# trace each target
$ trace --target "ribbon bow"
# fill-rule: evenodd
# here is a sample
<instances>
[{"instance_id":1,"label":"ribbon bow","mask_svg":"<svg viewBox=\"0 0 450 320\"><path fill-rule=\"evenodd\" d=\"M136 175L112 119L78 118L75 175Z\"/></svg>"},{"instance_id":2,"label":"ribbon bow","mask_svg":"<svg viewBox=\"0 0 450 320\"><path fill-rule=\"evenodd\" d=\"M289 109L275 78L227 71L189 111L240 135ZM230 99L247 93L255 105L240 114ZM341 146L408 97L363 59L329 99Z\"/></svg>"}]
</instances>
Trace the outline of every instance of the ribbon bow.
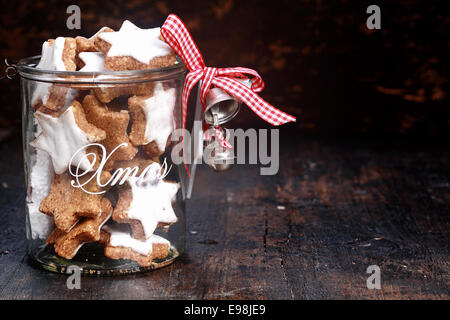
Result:
<instances>
[{"instance_id":1,"label":"ribbon bow","mask_svg":"<svg viewBox=\"0 0 450 320\"><path fill-rule=\"evenodd\" d=\"M170 14L161 28L161 33L167 43L178 55L189 70L184 83L182 95L182 127L185 128L188 98L192 89L197 82L201 80L200 95L201 103L204 110L206 107L206 96L210 87L215 86L225 91L232 96L243 102L255 112L260 117L267 122L276 126L296 120L293 116L289 115L274 107L256 94L264 89L264 82L258 73L254 70L247 68L240 67L228 68L220 68L206 67L202 56L191 35L184 24L178 16ZM251 89L234 78L246 78L245 74L253 76Z\"/></svg>"}]
</instances>

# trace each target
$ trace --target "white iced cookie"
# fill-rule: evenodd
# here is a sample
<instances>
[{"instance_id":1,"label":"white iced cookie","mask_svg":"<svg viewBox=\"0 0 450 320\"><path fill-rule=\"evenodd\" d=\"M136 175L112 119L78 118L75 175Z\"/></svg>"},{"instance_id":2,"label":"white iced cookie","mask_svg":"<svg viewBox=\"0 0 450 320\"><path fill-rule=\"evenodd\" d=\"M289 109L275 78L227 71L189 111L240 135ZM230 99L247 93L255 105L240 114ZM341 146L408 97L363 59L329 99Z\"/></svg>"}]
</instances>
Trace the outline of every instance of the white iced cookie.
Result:
<instances>
[{"instance_id":1,"label":"white iced cookie","mask_svg":"<svg viewBox=\"0 0 450 320\"><path fill-rule=\"evenodd\" d=\"M53 218L39 211L39 206L41 202L47 195L50 189L54 174L53 166L49 155L44 151L38 149L36 152L35 162L31 165L29 180L29 185L31 193L27 196L27 204L31 227L32 239L46 239L54 227ZM36 133L38 134L42 131L36 122Z\"/></svg>"},{"instance_id":2,"label":"white iced cookie","mask_svg":"<svg viewBox=\"0 0 450 320\"><path fill-rule=\"evenodd\" d=\"M157 235L153 235L148 239L144 241L140 241L133 238L130 233L129 229L127 225L115 225L111 226L104 226L102 229L102 236L105 247L104 254L111 259L128 259L133 260L142 266L147 267L151 265L154 259L164 259L169 253L170 245L169 241Z\"/></svg>"},{"instance_id":3,"label":"white iced cookie","mask_svg":"<svg viewBox=\"0 0 450 320\"><path fill-rule=\"evenodd\" d=\"M42 53L40 63L35 67L38 69L53 71L75 71L76 69L75 59L76 53L76 39L70 38L59 37L54 40L45 41L42 47ZM40 104L51 110L55 111L67 106L71 103L77 91L66 87L54 85L43 82L38 82L33 92L31 102L34 107Z\"/></svg>"},{"instance_id":4,"label":"white iced cookie","mask_svg":"<svg viewBox=\"0 0 450 320\"><path fill-rule=\"evenodd\" d=\"M80 59L84 64L84 67L79 70L81 72L103 72L108 71L104 66L105 61L105 57L103 53L99 52L82 52L78 54Z\"/></svg>"},{"instance_id":5,"label":"white iced cookie","mask_svg":"<svg viewBox=\"0 0 450 320\"><path fill-rule=\"evenodd\" d=\"M35 116L42 130L41 134L33 141L29 144L36 148L45 151L50 155L53 165L55 173L60 174L67 170L72 160L72 164L79 167L83 170L87 170L91 169L90 162L86 155L86 151L81 148L89 144L105 139L106 133L102 130L88 123L83 110L79 102L75 101L58 117L54 117L50 115L37 111Z\"/></svg>"},{"instance_id":6,"label":"white iced cookie","mask_svg":"<svg viewBox=\"0 0 450 320\"><path fill-rule=\"evenodd\" d=\"M155 143L161 154L164 151L168 138L173 131L175 127L173 114L176 100L176 90L173 88L164 90L162 83L157 83L155 87L153 95L149 97L141 96L134 96L129 99L129 107L133 120L130 136L131 142L135 145L148 145L151 141ZM145 123L139 120L144 114Z\"/></svg>"},{"instance_id":7,"label":"white iced cookie","mask_svg":"<svg viewBox=\"0 0 450 320\"><path fill-rule=\"evenodd\" d=\"M114 30L108 27L102 27L99 31L89 38L81 37L83 36L78 36L75 38L77 47L77 52L78 54L82 52L94 52L99 51L96 47L95 43L99 40L98 37L99 34L105 32L113 32ZM81 67L80 64L79 67ZM78 63L79 65L79 60Z\"/></svg>"},{"instance_id":8,"label":"white iced cookie","mask_svg":"<svg viewBox=\"0 0 450 320\"><path fill-rule=\"evenodd\" d=\"M98 50L103 52L106 56L105 66L111 70L129 70L144 69L162 67L173 65L176 60L174 52L167 43L162 40L160 32L160 28L144 29L139 28L126 19L123 23L119 31L115 32L102 32L96 36L105 43L96 42Z\"/></svg>"},{"instance_id":9,"label":"white iced cookie","mask_svg":"<svg viewBox=\"0 0 450 320\"><path fill-rule=\"evenodd\" d=\"M153 244L165 244L170 245L169 241L155 234L151 235L148 239L144 241L140 241L132 237L127 226L122 224L117 224L113 226L105 226L101 229L108 232L110 236L109 241L109 246L116 247L122 247L129 248L138 253L143 255L147 255L152 253Z\"/></svg>"},{"instance_id":10,"label":"white iced cookie","mask_svg":"<svg viewBox=\"0 0 450 320\"><path fill-rule=\"evenodd\" d=\"M122 223L130 223L133 233L133 237L143 241L150 238L158 226L162 227L170 225L178 220L177 219L172 204L180 187L179 183L165 181L161 177L161 166L155 162L149 166L149 170L142 181L139 177L131 177L127 179L128 186L119 190L119 199L116 207L113 213L113 220Z\"/></svg>"},{"instance_id":11,"label":"white iced cookie","mask_svg":"<svg viewBox=\"0 0 450 320\"><path fill-rule=\"evenodd\" d=\"M63 53L65 45L65 37L59 37L52 41L45 41L42 47L42 52L41 59L39 63L36 67L37 69L41 69L55 71L65 71L67 70L63 60Z\"/></svg>"},{"instance_id":12,"label":"white iced cookie","mask_svg":"<svg viewBox=\"0 0 450 320\"><path fill-rule=\"evenodd\" d=\"M102 33L97 36L112 45L108 52L108 57L121 56L130 56L144 64L148 64L153 58L165 56L172 52L170 46L160 39L160 28L144 29L139 28L126 19L118 32L112 32Z\"/></svg>"},{"instance_id":13,"label":"white iced cookie","mask_svg":"<svg viewBox=\"0 0 450 320\"><path fill-rule=\"evenodd\" d=\"M89 38L89 40L93 40L101 33L107 30L112 31L114 31L111 28L104 26L103 27L98 30L100 31L97 31L94 35Z\"/></svg>"}]
</instances>

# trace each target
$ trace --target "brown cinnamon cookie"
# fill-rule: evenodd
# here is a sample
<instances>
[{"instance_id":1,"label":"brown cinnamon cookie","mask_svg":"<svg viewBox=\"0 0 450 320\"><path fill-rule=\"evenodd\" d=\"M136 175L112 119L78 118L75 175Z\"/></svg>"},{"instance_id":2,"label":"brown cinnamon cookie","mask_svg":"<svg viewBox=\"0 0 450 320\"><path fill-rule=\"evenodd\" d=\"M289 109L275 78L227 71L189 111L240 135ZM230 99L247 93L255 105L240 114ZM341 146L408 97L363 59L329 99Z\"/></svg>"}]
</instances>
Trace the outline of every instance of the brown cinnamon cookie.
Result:
<instances>
[{"instance_id":1,"label":"brown cinnamon cookie","mask_svg":"<svg viewBox=\"0 0 450 320\"><path fill-rule=\"evenodd\" d=\"M106 137L101 143L105 148L108 155L121 144L126 143L126 145L122 146L112 153L109 159L109 162L112 166L115 160L132 160L138 151L138 149L132 145L127 134L127 130L130 118L128 111L124 110L118 111L118 112L110 110L104 105L96 99L95 95L87 95L84 99L82 104L86 114L86 119L95 126L105 131Z\"/></svg>"},{"instance_id":2,"label":"brown cinnamon cookie","mask_svg":"<svg viewBox=\"0 0 450 320\"><path fill-rule=\"evenodd\" d=\"M102 194L94 194L88 193L81 189L72 186L72 181L74 178L67 172L60 175L56 174L48 194L44 199L40 205L39 210L44 213L53 217L57 228L64 232L69 232L77 223L83 217L98 217L102 211ZM99 192L105 189L98 186L95 178L82 187L89 192ZM101 182L106 183L112 175L108 172L104 171L101 175ZM85 183L87 178L81 177L81 183Z\"/></svg>"},{"instance_id":3,"label":"brown cinnamon cookie","mask_svg":"<svg viewBox=\"0 0 450 320\"><path fill-rule=\"evenodd\" d=\"M82 245L88 242L95 242L101 240L101 229L103 225L110 217L112 213L112 206L109 200L104 197L101 201L101 211L99 215L94 218L86 218L77 225L67 233L57 228L52 232L47 240L47 245L54 245L55 252L60 256L67 259L72 259L76 254Z\"/></svg>"}]
</instances>

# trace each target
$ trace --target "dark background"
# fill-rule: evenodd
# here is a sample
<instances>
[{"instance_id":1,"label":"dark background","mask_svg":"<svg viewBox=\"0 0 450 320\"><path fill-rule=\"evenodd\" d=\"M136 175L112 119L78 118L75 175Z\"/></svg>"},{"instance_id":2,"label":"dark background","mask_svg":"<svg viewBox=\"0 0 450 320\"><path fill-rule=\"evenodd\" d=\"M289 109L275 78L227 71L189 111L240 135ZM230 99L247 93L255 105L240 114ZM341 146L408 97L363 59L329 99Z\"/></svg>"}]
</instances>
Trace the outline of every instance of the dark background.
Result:
<instances>
[{"instance_id":1,"label":"dark background","mask_svg":"<svg viewBox=\"0 0 450 320\"><path fill-rule=\"evenodd\" d=\"M170 12L176 13L186 22L209 66L245 66L259 70L267 85L261 95L278 107L296 116L298 122L284 125L280 133L280 172L272 176L259 176L259 165L237 165L225 174L215 174L205 165L198 168L193 197L187 204L187 251L175 264L148 274L108 279L102 278L82 279L82 290L66 290L66 278L30 267L26 255L24 189L21 145L19 80L2 80L0 102L0 298L33 299L341 299L450 299L450 266L450 151L448 144L450 121L448 89L449 20L444 1L307 1L303 0L281 1L232 0L194 1L190 0L160 1L14 1L0 2L0 57L16 62L23 57L40 54L42 41L59 36L91 35L104 25L117 29L126 18L143 28L160 26ZM244 107L229 127L264 127L268 125ZM66 30L67 6L75 3L82 8L82 30ZM382 290L366 289L366 267L375 264L381 267L382 273ZM381 6L381 30L369 31L365 25L369 3Z\"/></svg>"},{"instance_id":2,"label":"dark background","mask_svg":"<svg viewBox=\"0 0 450 320\"><path fill-rule=\"evenodd\" d=\"M444 1L417 1L413 0L393 1L307 1L303 0L265 1L250 0L246 1L229 0L197 1L174 0L166 1L44 1L2 1L0 16L0 57L15 62L24 57L40 54L42 41L59 36L90 36L104 25L118 29L125 18L144 28L161 26L169 13L177 13L187 25L209 66L244 66L256 69L266 82L266 88L261 95L272 104L297 117L297 123L285 126L287 130L304 134L346 135L446 139L449 135L450 120L448 90L448 68L450 19L445 15ZM0 122L3 134L20 129L20 105L19 80L2 80ZM66 25L66 7L72 3L81 6L82 30L67 30ZM246 108L229 126L248 127L262 127L267 125ZM368 15L365 10L370 3L381 6L381 30L368 30L365 25Z\"/></svg>"}]
</instances>

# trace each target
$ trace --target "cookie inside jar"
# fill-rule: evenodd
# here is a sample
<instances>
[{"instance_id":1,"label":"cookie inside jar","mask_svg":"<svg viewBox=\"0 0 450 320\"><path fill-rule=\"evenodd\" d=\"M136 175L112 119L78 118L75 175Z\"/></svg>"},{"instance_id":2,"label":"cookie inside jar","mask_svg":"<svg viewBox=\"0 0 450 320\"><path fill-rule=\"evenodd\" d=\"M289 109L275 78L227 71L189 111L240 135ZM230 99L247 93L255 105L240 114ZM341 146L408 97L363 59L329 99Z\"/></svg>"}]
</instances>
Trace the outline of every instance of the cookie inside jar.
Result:
<instances>
[{"instance_id":1,"label":"cookie inside jar","mask_svg":"<svg viewBox=\"0 0 450 320\"><path fill-rule=\"evenodd\" d=\"M27 232L30 256L41 266L52 271L66 273L69 266L78 266L85 275L106 275L125 274L149 270L169 264L184 251L185 242L185 208L181 173L184 167L171 162L170 152L175 143L172 139L174 130L180 126L177 116L180 112L180 97L186 69L162 37L159 28L142 29L125 20L119 29L104 27L90 37L79 36L75 38L59 37L44 42L41 56L22 60L18 66L22 76L24 119L24 145L27 179Z\"/></svg>"}]
</instances>

